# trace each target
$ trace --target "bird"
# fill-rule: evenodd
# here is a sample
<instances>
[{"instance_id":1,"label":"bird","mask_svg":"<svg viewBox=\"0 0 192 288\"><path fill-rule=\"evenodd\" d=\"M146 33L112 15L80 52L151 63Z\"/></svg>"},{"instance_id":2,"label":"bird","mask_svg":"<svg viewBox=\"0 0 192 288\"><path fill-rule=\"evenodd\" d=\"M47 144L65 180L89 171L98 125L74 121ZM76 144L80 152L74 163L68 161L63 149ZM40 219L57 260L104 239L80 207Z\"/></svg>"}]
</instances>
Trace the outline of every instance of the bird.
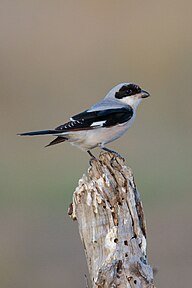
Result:
<instances>
[{"instance_id":1,"label":"bird","mask_svg":"<svg viewBox=\"0 0 192 288\"><path fill-rule=\"evenodd\" d=\"M87 152L90 156L94 158L94 156L91 152L91 150L97 147L109 152L116 152L106 147L106 145L122 136L132 125L135 119L137 107L141 103L143 99L150 96L149 92L142 90L138 84L124 82L117 85L112 88L103 99L88 109L76 115L72 116L68 122L59 126L54 129L20 133L17 135L24 136L28 136L51 135L57 137L44 147L51 146L66 141L79 148Z\"/></svg>"}]
</instances>

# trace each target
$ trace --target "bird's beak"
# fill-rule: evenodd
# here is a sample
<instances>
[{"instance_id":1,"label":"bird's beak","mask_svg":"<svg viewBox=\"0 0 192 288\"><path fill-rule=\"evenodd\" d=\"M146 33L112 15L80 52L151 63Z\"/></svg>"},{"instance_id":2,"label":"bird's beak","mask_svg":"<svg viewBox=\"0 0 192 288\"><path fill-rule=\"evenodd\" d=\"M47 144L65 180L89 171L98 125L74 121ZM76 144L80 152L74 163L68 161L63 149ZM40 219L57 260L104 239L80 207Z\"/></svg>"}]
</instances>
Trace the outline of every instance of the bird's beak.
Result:
<instances>
[{"instance_id":1,"label":"bird's beak","mask_svg":"<svg viewBox=\"0 0 192 288\"><path fill-rule=\"evenodd\" d=\"M143 90L141 92L141 98L146 98L150 96L150 95L147 91Z\"/></svg>"}]
</instances>

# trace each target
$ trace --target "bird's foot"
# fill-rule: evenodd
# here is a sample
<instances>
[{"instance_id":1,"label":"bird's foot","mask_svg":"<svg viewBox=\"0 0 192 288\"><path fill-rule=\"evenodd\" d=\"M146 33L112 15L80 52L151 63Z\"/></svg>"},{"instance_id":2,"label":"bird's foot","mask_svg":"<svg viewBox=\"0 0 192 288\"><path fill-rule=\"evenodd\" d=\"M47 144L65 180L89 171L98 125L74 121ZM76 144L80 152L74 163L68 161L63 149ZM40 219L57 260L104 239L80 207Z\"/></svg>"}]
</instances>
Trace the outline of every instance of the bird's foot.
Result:
<instances>
[{"instance_id":1,"label":"bird's foot","mask_svg":"<svg viewBox=\"0 0 192 288\"><path fill-rule=\"evenodd\" d=\"M120 158L122 158L122 156L117 152L106 147L101 147L101 149L107 152L111 153Z\"/></svg>"}]
</instances>

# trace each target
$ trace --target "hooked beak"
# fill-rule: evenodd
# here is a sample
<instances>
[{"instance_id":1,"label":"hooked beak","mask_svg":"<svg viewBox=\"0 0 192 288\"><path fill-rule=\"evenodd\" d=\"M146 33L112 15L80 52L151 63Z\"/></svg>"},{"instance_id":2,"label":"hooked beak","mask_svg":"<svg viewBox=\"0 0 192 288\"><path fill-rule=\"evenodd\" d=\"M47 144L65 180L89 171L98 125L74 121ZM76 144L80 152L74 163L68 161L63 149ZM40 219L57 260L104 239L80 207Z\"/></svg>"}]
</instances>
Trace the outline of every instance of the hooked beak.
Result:
<instances>
[{"instance_id":1,"label":"hooked beak","mask_svg":"<svg viewBox=\"0 0 192 288\"><path fill-rule=\"evenodd\" d=\"M141 98L146 98L150 96L150 95L147 91L143 90L141 92Z\"/></svg>"}]
</instances>

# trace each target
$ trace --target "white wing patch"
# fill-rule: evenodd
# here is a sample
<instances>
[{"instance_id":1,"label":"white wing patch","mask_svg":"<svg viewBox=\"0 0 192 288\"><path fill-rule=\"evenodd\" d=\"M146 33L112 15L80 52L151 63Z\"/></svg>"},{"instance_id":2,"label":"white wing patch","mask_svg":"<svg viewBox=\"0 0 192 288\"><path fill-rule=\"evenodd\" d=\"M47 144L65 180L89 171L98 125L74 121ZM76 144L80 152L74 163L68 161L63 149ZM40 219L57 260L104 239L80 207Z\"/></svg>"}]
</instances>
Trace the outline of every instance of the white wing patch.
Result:
<instances>
[{"instance_id":1,"label":"white wing patch","mask_svg":"<svg viewBox=\"0 0 192 288\"><path fill-rule=\"evenodd\" d=\"M105 119L104 121L100 121L94 122L89 126L92 127L101 126L101 128L106 121Z\"/></svg>"}]
</instances>

